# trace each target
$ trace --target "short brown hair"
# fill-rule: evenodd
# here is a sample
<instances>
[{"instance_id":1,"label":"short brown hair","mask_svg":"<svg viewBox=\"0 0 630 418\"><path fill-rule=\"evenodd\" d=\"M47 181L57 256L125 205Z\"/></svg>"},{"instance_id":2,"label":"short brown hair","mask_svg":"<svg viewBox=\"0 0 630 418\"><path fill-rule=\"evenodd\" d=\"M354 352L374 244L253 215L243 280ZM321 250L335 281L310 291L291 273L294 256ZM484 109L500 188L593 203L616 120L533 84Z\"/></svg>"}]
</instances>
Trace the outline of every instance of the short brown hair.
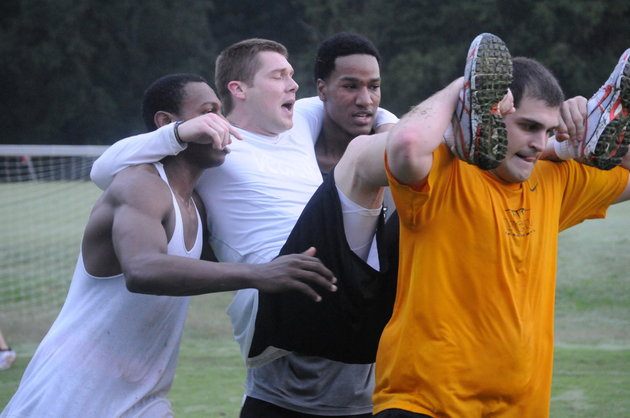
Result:
<instances>
[{"instance_id":1,"label":"short brown hair","mask_svg":"<svg viewBox=\"0 0 630 418\"><path fill-rule=\"evenodd\" d=\"M222 51L216 60L215 73L215 84L219 97L223 104L224 115L228 115L233 110L234 104L230 93L227 86L230 81L240 81L251 84L260 64L257 55L261 52L267 51L276 52L288 59L288 51L283 45L277 42L269 40L256 38L251 38L231 45Z\"/></svg>"},{"instance_id":2,"label":"short brown hair","mask_svg":"<svg viewBox=\"0 0 630 418\"><path fill-rule=\"evenodd\" d=\"M514 106L518 108L522 99L528 97L545 102L547 106L554 107L560 107L564 99L563 91L554 75L542 64L534 59L522 57L515 57L513 60L513 80L510 87L514 100Z\"/></svg>"}]
</instances>

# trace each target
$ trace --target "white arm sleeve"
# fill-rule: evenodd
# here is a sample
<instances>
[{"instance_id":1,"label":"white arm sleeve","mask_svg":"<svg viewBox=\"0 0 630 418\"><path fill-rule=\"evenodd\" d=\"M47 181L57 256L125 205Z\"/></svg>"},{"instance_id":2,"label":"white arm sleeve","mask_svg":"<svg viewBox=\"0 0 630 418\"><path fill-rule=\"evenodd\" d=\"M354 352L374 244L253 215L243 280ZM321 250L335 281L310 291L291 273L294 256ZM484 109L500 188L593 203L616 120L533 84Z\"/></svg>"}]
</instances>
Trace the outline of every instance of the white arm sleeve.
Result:
<instances>
[{"instance_id":1,"label":"white arm sleeve","mask_svg":"<svg viewBox=\"0 0 630 418\"><path fill-rule=\"evenodd\" d=\"M313 144L316 142L320 132L322 130L324 117L324 107L322 102L317 95L312 97L297 100L295 104L294 126L305 126L308 131Z\"/></svg>"},{"instance_id":2,"label":"white arm sleeve","mask_svg":"<svg viewBox=\"0 0 630 418\"><path fill-rule=\"evenodd\" d=\"M90 176L93 182L104 191L110 185L113 180L115 174L127 167L140 164L156 162L167 156L176 155L180 152L186 149L186 145L180 145L175 138L173 124L169 124L154 131L126 138L116 142L103 153L94 163L91 170Z\"/></svg>"},{"instance_id":3,"label":"white arm sleeve","mask_svg":"<svg viewBox=\"0 0 630 418\"><path fill-rule=\"evenodd\" d=\"M396 124L399 120L397 116L385 109L379 107L377 110L374 127L378 127L387 124Z\"/></svg>"}]
</instances>

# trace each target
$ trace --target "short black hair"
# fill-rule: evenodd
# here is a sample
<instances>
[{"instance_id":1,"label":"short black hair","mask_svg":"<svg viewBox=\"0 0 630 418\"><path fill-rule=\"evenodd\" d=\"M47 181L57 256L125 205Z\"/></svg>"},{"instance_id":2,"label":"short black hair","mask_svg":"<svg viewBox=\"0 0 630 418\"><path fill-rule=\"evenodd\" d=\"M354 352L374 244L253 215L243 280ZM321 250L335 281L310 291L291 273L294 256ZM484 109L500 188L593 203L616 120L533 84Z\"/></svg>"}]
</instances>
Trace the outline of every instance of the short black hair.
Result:
<instances>
[{"instance_id":1,"label":"short black hair","mask_svg":"<svg viewBox=\"0 0 630 418\"><path fill-rule=\"evenodd\" d=\"M144 92L142 104L142 117L148 131L152 131L157 129L154 119L155 113L159 111L166 111L175 114L179 114L181 102L184 96L184 89L187 84L191 82L202 82L208 84L206 80L200 75L189 73L180 73L176 74L170 74L162 77L153 82Z\"/></svg>"},{"instance_id":2,"label":"short black hair","mask_svg":"<svg viewBox=\"0 0 630 418\"><path fill-rule=\"evenodd\" d=\"M331 36L320 43L315 60L314 73L314 79L316 83L318 79L326 80L335 69L335 61L337 57L359 54L371 55L375 57L378 63L380 63L380 53L374 44L366 38L358 34L347 32L341 32Z\"/></svg>"},{"instance_id":3,"label":"short black hair","mask_svg":"<svg viewBox=\"0 0 630 418\"><path fill-rule=\"evenodd\" d=\"M522 99L528 97L540 100L550 107L559 107L564 100L564 95L561 87L555 76L542 64L534 59L522 57L515 57L513 60L513 80L510 87L514 100L514 106L518 108Z\"/></svg>"}]
</instances>

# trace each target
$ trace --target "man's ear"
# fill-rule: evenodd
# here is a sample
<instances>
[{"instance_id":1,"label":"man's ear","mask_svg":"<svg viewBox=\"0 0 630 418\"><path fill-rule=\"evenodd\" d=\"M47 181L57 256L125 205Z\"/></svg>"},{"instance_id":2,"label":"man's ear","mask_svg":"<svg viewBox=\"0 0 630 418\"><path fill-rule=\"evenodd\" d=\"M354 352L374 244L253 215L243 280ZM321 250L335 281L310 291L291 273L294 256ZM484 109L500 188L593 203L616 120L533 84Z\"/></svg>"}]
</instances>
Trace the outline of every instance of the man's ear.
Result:
<instances>
[{"instance_id":1,"label":"man's ear","mask_svg":"<svg viewBox=\"0 0 630 418\"><path fill-rule=\"evenodd\" d=\"M168 124L180 120L174 116L172 113L164 111L157 111L154 116L154 122L158 129L159 128Z\"/></svg>"},{"instance_id":2,"label":"man's ear","mask_svg":"<svg viewBox=\"0 0 630 418\"><path fill-rule=\"evenodd\" d=\"M326 82L323 80L318 78L317 81L317 92L319 97L322 102L326 102Z\"/></svg>"},{"instance_id":3,"label":"man's ear","mask_svg":"<svg viewBox=\"0 0 630 418\"><path fill-rule=\"evenodd\" d=\"M234 98L241 99L245 99L247 87L246 84L240 81L230 81L227 85L228 90Z\"/></svg>"}]
</instances>

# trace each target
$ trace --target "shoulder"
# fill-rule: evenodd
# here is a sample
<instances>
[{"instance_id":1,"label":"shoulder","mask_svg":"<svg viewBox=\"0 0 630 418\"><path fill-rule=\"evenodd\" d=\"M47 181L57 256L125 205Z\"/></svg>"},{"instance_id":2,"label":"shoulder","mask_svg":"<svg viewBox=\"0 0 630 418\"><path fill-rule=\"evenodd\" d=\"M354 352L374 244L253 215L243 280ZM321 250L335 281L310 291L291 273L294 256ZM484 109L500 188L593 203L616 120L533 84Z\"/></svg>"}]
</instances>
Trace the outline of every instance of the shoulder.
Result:
<instances>
[{"instance_id":1,"label":"shoulder","mask_svg":"<svg viewBox=\"0 0 630 418\"><path fill-rule=\"evenodd\" d=\"M295 110L299 112L320 111L323 109L323 103L318 96L312 96L314 97L303 98L296 101L295 106Z\"/></svg>"},{"instance_id":2,"label":"shoulder","mask_svg":"<svg viewBox=\"0 0 630 418\"><path fill-rule=\"evenodd\" d=\"M148 211L153 213L168 210L172 207L172 202L170 189L160 176L156 168L151 164L143 164L135 166L131 166L123 170L115 176L114 180L106 191L106 198L116 206L126 205L135 207L144 211Z\"/></svg>"}]
</instances>

